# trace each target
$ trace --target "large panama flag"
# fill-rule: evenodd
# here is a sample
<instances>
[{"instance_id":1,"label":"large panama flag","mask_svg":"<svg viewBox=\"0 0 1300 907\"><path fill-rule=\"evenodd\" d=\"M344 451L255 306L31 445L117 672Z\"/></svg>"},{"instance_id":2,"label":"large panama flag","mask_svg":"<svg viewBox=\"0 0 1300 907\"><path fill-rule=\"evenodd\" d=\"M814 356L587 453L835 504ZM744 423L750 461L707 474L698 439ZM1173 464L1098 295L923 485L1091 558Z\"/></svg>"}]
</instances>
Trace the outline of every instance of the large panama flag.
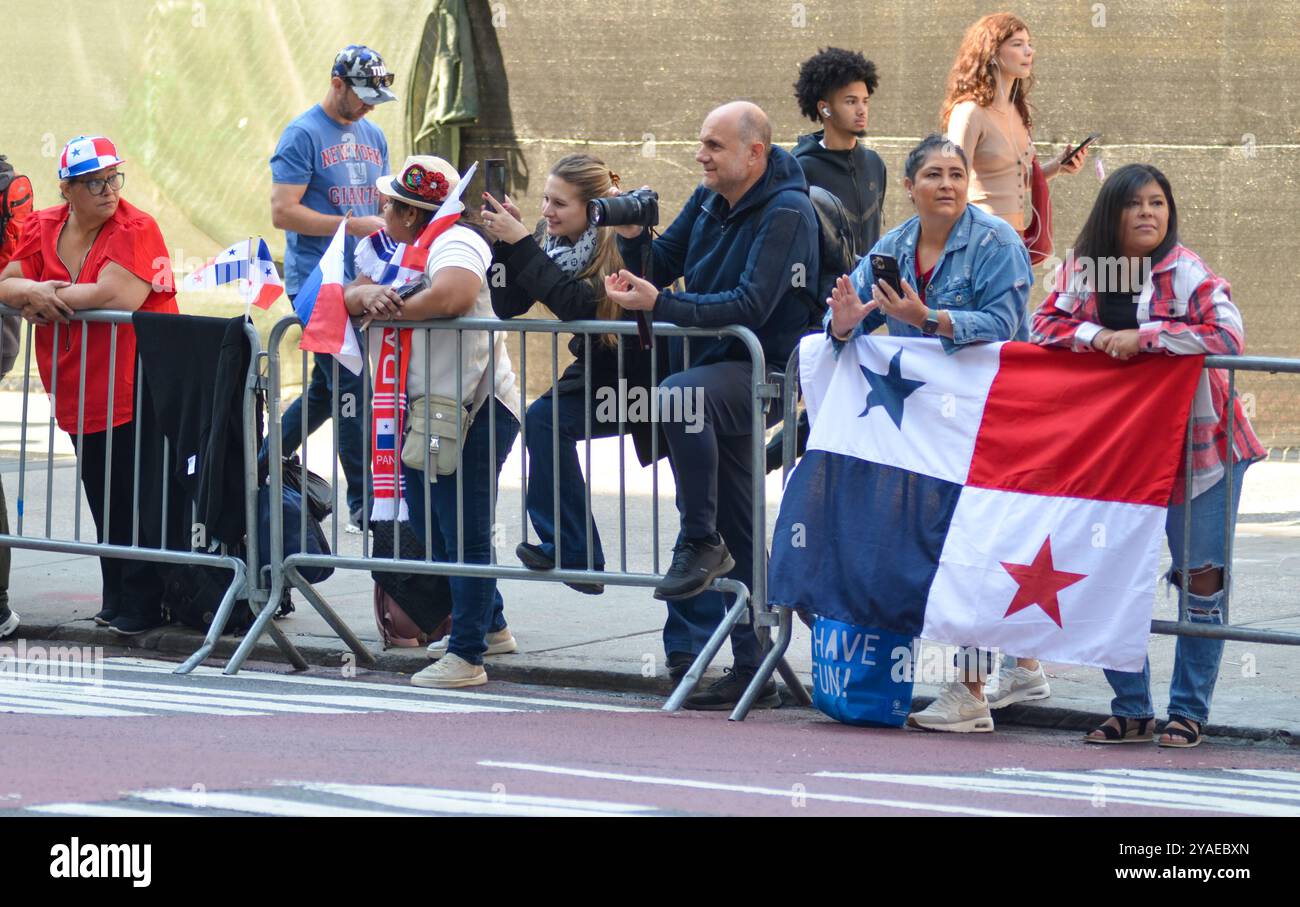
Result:
<instances>
[{"instance_id":1,"label":"large panama flag","mask_svg":"<svg viewBox=\"0 0 1300 907\"><path fill-rule=\"evenodd\" d=\"M971 345L949 355L934 339L865 337L843 346L837 357L825 335L805 337L800 348L800 377L812 424L807 453L789 478L774 535L768 587L770 601L835 619L952 644L1000 648L1004 653L1136 672L1143 667L1168 503L1177 476L1187 419L1201 367L1201 357L1145 356L1126 362L1015 342Z\"/></svg>"}]
</instances>

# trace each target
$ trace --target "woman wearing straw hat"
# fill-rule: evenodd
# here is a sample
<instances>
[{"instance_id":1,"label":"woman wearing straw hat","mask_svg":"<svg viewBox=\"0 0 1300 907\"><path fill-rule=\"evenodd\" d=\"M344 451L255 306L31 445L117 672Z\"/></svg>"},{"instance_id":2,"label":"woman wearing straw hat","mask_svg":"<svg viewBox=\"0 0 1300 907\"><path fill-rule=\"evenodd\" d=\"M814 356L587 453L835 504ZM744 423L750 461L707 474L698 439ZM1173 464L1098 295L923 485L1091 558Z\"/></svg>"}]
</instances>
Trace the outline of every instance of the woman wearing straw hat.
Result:
<instances>
[{"instance_id":1,"label":"woman wearing straw hat","mask_svg":"<svg viewBox=\"0 0 1300 907\"><path fill-rule=\"evenodd\" d=\"M405 398L410 404L388 415L415 427L425 415L425 398L455 401L462 409L459 475L440 469L434 456L407 456L410 449L426 444L418 429L402 446L401 487L392 489L392 460L381 461L381 443L374 444L375 519L402 518L403 503L409 509L412 529L423 544L427 523L431 547L438 561L456 561L461 547L466 564L491 563L494 485L518 432L519 390L503 334L476 330L386 330L380 343L369 343L375 369L375 425L384 417L384 401ZM435 225L427 262L415 293L398 292L392 284L390 259L398 243L415 244L461 179L450 163L433 156L411 156L395 176L380 177L375 183L385 198L381 213L386 227L357 244L357 278L346 290L345 301L350 314L376 320L413 322L456 317L494 318L486 277L493 256L479 230L451 219ZM450 577L453 602L451 635L429 647L437 661L411 678L416 686L446 688L486 684L483 655L514 651L516 644L505 622L495 578ZM458 497L462 508L463 525L457 525ZM487 374L494 360L495 374Z\"/></svg>"}]
</instances>

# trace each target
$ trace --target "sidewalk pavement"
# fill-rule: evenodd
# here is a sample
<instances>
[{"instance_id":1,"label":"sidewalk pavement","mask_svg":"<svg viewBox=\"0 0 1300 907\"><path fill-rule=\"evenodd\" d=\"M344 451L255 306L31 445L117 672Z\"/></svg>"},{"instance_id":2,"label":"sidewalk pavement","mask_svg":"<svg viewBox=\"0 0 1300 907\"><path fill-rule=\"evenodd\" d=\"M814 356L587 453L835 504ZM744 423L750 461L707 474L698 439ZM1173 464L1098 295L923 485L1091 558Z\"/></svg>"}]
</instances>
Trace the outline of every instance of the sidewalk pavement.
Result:
<instances>
[{"instance_id":1,"label":"sidewalk pavement","mask_svg":"<svg viewBox=\"0 0 1300 907\"><path fill-rule=\"evenodd\" d=\"M603 596L585 596L557 583L507 579L501 583L507 617L521 651L486 659L489 676L495 680L640 692L668 693L661 636L665 608L644 588L607 586ZM1233 624L1300 631L1300 463L1258 463L1247 473L1237 537L1232 616ZM10 603L23 617L19 635L97 645L124 645L171 656L190 655L200 643L200 633L172 626L126 641L89 620L98 609L99 570L93 557L14 549ZM1300 743L1300 652L1295 647L1227 642L1208 731L1213 735ZM629 442L624 452L627 504L625 531L628 570L653 573L666 569L677 528L671 472L663 462L658 471L658 570L645 541L654 537L653 470L640 468ZM999 711L996 720L1002 723L1089 730L1109 713L1110 690L1099 669L1048 663L1052 698ZM367 573L338 571L318 589L378 657L378 669L411 673L428 663L422 648L381 652L372 609L372 580ZM619 449L617 439L592 442L592 516L600 528L609 569L620 565ZM297 612L278 623L312 663L343 667L347 650L297 592ZM503 469L499 493L497 557L504 566L518 566L512 550L523 535L519 445ZM45 535L46 429L29 430L23 533ZM17 532L19 394L0 394L0 463L13 531ZM61 449L56 432L51 523L53 537L72 538L75 460ZM1175 642L1171 636L1152 636L1150 650L1156 712L1163 719ZM807 682L811 663L809 631L797 621L787 660ZM308 467L330 478L328 423L310 442ZM359 557L362 538L331 522L324 527L335 551ZM767 480L769 527L775 522L781 478L774 473ZM1175 619L1177 598L1157 594L1156 617ZM33 395L27 424L41 426L43 397ZM273 644L263 639L254 657L283 661ZM923 702L936 693L937 685L918 682L915 693ZM83 500L82 537L93 539L93 526ZM718 676L731 657L726 645L709 675ZM229 655L237 641L226 637L217 650L217 657ZM943 664L948 660L921 654L920 664Z\"/></svg>"}]
</instances>

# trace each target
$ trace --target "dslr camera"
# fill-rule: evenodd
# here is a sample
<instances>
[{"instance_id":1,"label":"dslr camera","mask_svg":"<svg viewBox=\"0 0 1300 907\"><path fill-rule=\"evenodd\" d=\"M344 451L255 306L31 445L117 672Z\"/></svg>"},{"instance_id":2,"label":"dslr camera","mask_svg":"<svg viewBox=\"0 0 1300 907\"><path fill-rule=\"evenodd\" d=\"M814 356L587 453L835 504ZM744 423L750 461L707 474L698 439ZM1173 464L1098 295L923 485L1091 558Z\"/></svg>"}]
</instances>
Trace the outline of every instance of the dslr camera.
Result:
<instances>
[{"instance_id":1,"label":"dslr camera","mask_svg":"<svg viewBox=\"0 0 1300 907\"><path fill-rule=\"evenodd\" d=\"M587 210L588 220L592 225L601 227L634 226L649 228L657 226L659 219L658 195L655 191L648 189L638 189L621 195L596 199L589 202Z\"/></svg>"}]
</instances>

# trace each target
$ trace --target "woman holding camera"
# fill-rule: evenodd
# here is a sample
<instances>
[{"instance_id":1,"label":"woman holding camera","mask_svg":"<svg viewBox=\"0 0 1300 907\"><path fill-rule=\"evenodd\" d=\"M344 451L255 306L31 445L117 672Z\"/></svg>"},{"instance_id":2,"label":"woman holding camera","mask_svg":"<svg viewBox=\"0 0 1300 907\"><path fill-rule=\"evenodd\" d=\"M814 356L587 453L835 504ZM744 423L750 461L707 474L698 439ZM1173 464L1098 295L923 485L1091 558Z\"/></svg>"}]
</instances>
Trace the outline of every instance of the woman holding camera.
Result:
<instances>
[{"instance_id":1,"label":"woman holding camera","mask_svg":"<svg viewBox=\"0 0 1300 907\"><path fill-rule=\"evenodd\" d=\"M523 315L539 302L558 320L621 320L624 313L604 292L604 278L624 266L612 233L588 220L588 203L617 194L618 177L600 159L578 152L561 158L550 170L542 196L542 219L531 233L508 196L500 202L484 193L483 224L493 239L493 262L504 267L505 280L491 282L492 308L501 319ZM524 432L529 461L526 504L539 544L521 543L516 550L523 565L539 571L556 567L557 534L563 569L587 570L586 488L576 446L586 438L586 409L591 408L590 438L618 436L623 425L617 418L603 418L605 407L595 406L600 399L631 400L636 388L650 388L652 352L642 350L635 335L602 334L588 338L575 334L568 345L575 359L558 380L556 395L549 390L528 407ZM651 424L647 408L645 420L627 423L642 465L651 463ZM599 572L606 566L598 528L591 522L591 567ZM587 594L601 594L605 586L599 583L569 583L572 588ZM553 491L557 471L559 480L558 529ZM553 435L558 433L558 460L554 458ZM622 375L619 370L619 346L624 360ZM585 396L588 382L593 396Z\"/></svg>"},{"instance_id":2,"label":"woman holding camera","mask_svg":"<svg viewBox=\"0 0 1300 907\"><path fill-rule=\"evenodd\" d=\"M464 563L490 564L492 549L492 490L519 430L519 390L503 334L477 330L415 330L408 332L385 329L383 339L370 338L370 353L384 363L399 343L408 405L405 417L413 429L402 444L401 487L395 489L374 469L376 505L405 497L411 516L410 527L423 544L427 519L432 534L430 545L437 561L454 561L462 548ZM384 321L492 316L486 282L492 252L479 230L459 222L432 239L420 289L404 298L384 280L394 245L415 242L460 180L459 173L445 160L432 156L411 156L396 175L380 177L375 184L384 197L382 213L386 228L357 243L357 279L344 291L348 314ZM440 660L411 677L413 685L448 689L487 683L482 656L514 651L517 645L505 622L496 579L451 575L451 635L429 646L429 654ZM448 464L425 440L420 428L426 412L453 411L460 406L460 433L449 446L445 432L437 433L443 455L460 447L459 482L455 455ZM375 436L379 437L384 404L400 397L401 381L393 369L375 367ZM463 508L458 525L458 497ZM430 443L436 435L429 424Z\"/></svg>"},{"instance_id":3,"label":"woman holding camera","mask_svg":"<svg viewBox=\"0 0 1300 907\"><path fill-rule=\"evenodd\" d=\"M837 346L886 324L891 336L937 336L950 354L963 344L1026 339L1025 314L1033 279L1026 248L1009 223L967 203L969 171L964 150L942 136L933 133L916 146L906 157L904 187L918 214L882 236L852 274L838 279L824 324ZM966 680L949 684L929 707L908 717L909 726L940 731L969 732L993 730L990 702L984 697L982 678L991 671L990 654L978 649L964 649L958 661L966 663ZM1014 686L1021 699L1045 697L1048 687L1040 665L1033 659L1020 659ZM899 294L873 272L872 259L894 259L903 292ZM1006 683L1005 697L1014 685Z\"/></svg>"},{"instance_id":4,"label":"woman holding camera","mask_svg":"<svg viewBox=\"0 0 1300 907\"><path fill-rule=\"evenodd\" d=\"M1125 362L1143 355L1239 355L1244 349L1244 329L1240 313L1231 300L1229 286L1178 240L1177 212L1171 187L1163 173L1151 165L1129 164L1113 173L1103 185L1066 265L1057 272L1056 286L1033 317L1032 341L1082 352L1098 352ZM1244 474L1249 464L1268 455L1246 418L1240 399L1230 395L1228 378L1222 369L1204 371L1193 405L1191 503L1179 485L1167 512L1166 531L1172 562L1166 581L1180 586L1187 571L1186 619L1194 624L1221 625L1224 601L1225 525L1235 523ZM1193 747L1200 743L1225 643L1220 639L1180 635L1177 640L1167 720L1158 742L1163 747ZM1114 693L1112 716L1085 738L1091 744L1151 742L1154 716L1148 663L1141 672L1104 671ZM1122 259L1144 263L1130 286L1094 287L1086 277L1085 263ZM1184 521L1187 508L1191 510L1190 547L1184 551ZM1226 471L1232 470L1232 495L1228 494Z\"/></svg>"}]
</instances>

